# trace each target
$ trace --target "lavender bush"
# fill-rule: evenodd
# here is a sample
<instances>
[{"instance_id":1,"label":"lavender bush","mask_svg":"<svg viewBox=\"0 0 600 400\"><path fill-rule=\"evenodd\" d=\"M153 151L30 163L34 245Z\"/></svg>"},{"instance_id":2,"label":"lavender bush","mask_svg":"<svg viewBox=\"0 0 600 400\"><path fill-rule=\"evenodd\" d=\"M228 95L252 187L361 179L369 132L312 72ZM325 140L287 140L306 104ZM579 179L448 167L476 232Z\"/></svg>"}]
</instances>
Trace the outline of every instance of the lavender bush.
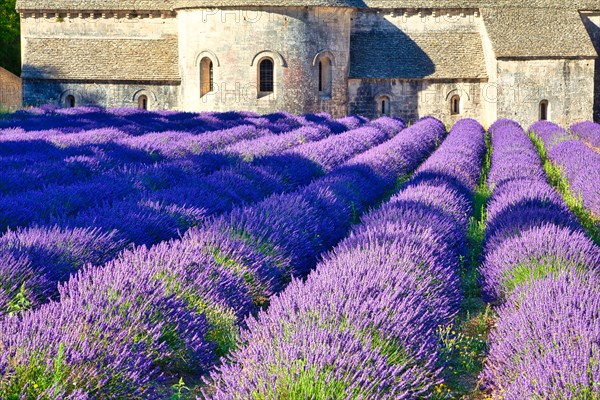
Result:
<instances>
[{"instance_id":1,"label":"lavender bush","mask_svg":"<svg viewBox=\"0 0 600 400\"><path fill-rule=\"evenodd\" d=\"M488 222L484 258L481 270L484 295L499 304L496 326L489 337L490 351L482 376L485 386L493 396L507 399L544 398L577 399L597 397L600 380L598 365L598 314L597 273L600 266L600 249L583 230L560 196L546 181L540 161L525 132L517 124L505 121L490 128L494 151L491 164L490 183L494 190L488 205ZM570 142L568 135L554 125L539 122L531 128L551 151Z\"/></svg>"},{"instance_id":2,"label":"lavender bush","mask_svg":"<svg viewBox=\"0 0 600 400\"><path fill-rule=\"evenodd\" d=\"M529 130L542 139L549 159L554 164L560 167L569 185L574 197L580 199L584 206L590 210L595 217L600 218L600 167L600 153L585 145L580 139L573 137L562 128L548 121L541 121L531 126Z\"/></svg>"},{"instance_id":3,"label":"lavender bush","mask_svg":"<svg viewBox=\"0 0 600 400\"><path fill-rule=\"evenodd\" d=\"M571 132L578 137L583 141L588 143L593 146L600 151L600 124L589 121L577 123L571 126Z\"/></svg>"},{"instance_id":4,"label":"lavender bush","mask_svg":"<svg viewBox=\"0 0 600 400\"><path fill-rule=\"evenodd\" d=\"M295 270L304 271L316 262L316 257L344 233L356 217L395 183L391 176L408 172L430 153L446 132L439 121L426 120L361 156L359 163L354 159L294 194L275 195L253 206L238 209L186 234L182 240L167 242L149 249L139 248L104 267L83 270L60 288L60 302L50 304L26 314L21 325L11 320L0 325L5 351L0 362L0 373L10 378L0 382L0 394L5 396L39 389L48 398L64 398L86 394L92 397L156 396L155 389L161 378L202 372L235 345L235 335L244 315L268 301L267 296L284 285ZM47 376L57 357L61 360L63 375L32 390L26 383ZM33 361L22 354L37 354ZM393 162L400 157L407 163ZM390 161L380 165L382 157Z\"/></svg>"},{"instance_id":5,"label":"lavender bush","mask_svg":"<svg viewBox=\"0 0 600 400\"><path fill-rule=\"evenodd\" d=\"M0 319L6 314L22 312L24 309L33 308L50 298L57 299L57 282L67 280L71 274L88 264L99 266L112 259L124 246L124 241L118 239L115 231L106 233L94 228L84 228L67 230L56 227L35 227L6 232L0 239L0 247L4 264L0 271L0 278L4 283L1 290L8 302L0 306Z\"/></svg>"},{"instance_id":6,"label":"lavender bush","mask_svg":"<svg viewBox=\"0 0 600 400\"><path fill-rule=\"evenodd\" d=\"M487 209L487 219L486 238L484 254L485 258L481 270L484 293L488 300L502 300L507 291L536 277L541 277L558 269L581 265L582 260L588 260L584 263L590 267L598 255L590 256L589 250L595 247L586 235L560 195L547 183L542 165L534 147L522 128L515 124L503 124L491 127L493 150L489 179L489 183L493 190ZM568 239L572 242L559 245L559 238ZM550 233L554 236L550 241L543 236ZM552 254L544 253L543 249L552 250Z\"/></svg>"},{"instance_id":7,"label":"lavender bush","mask_svg":"<svg viewBox=\"0 0 600 400\"><path fill-rule=\"evenodd\" d=\"M152 244L175 237L192 226L200 224L209 216L228 211L237 205L253 203L271 194L286 192L307 184L315 178L323 174L323 169L334 167L356 154L384 140L397 132L403 125L398 121L395 130L385 131L374 128L363 134L355 130L325 138L310 145L301 146L298 152L291 150L287 153L262 157L254 159L252 163L242 163L223 169L205 177L199 175L195 166L191 168L191 173L178 179L173 179L169 166L165 173L158 169L153 174L160 173L159 177L145 178L143 184L149 187L147 182L152 182L151 188L156 189L144 194L142 198L129 198L111 205L91 208L73 217L62 220L61 224L69 226L101 226L105 229L116 229L130 241L137 244ZM200 174L206 172L204 168L200 167ZM327 153L321 152L324 148L329 149Z\"/></svg>"},{"instance_id":8,"label":"lavender bush","mask_svg":"<svg viewBox=\"0 0 600 400\"><path fill-rule=\"evenodd\" d=\"M192 158L189 162L173 161L125 171L125 176L130 175L135 178L130 184L144 193L141 199L135 190L124 191L121 196L111 196L112 192L104 192L102 197L90 190L75 191L73 185L56 192L47 190L35 193L42 197L43 201L29 192L4 199L9 204L21 203L5 216L14 226L54 221L71 233L80 232L83 228L91 226L101 227L105 231L114 231L112 244L98 240L98 244L107 244L107 252L113 254L115 249L121 249L128 243L151 245L166 240L177 237L191 226L200 224L209 216L231 210L236 205L255 202L271 194L289 191L306 184L321 174L323 167L315 162L291 153L287 155L263 157L252 164L244 163L216 172L206 177L201 177L207 171ZM25 279L32 274L30 265L23 265L22 271L15 267L7 268L11 283L6 289L8 298L16 298L27 303L21 309L32 308L55 296L57 283L65 280L78 268L71 268L61 274L49 268L37 268L34 281ZM350 133L340 138L322 140L324 147L333 139L340 148L338 163L393 134L403 127L402 121L396 121L396 125L386 133L381 130L373 130L357 139ZM114 186L116 181L114 176L108 180ZM9 311L7 303L0 315ZM21 220L9 219L12 215L18 216ZM27 209L30 215L23 213L22 209ZM64 192L76 197L65 197ZM59 203L52 208L53 200ZM96 206L89 196L93 196ZM54 264L48 261L48 267Z\"/></svg>"},{"instance_id":9,"label":"lavender bush","mask_svg":"<svg viewBox=\"0 0 600 400\"><path fill-rule=\"evenodd\" d=\"M241 334L242 346L211 376L204 393L206 397L218 399L249 398L319 398L326 399L367 398L408 399L430 395L434 385L440 381L437 365L438 340L436 332L439 325L448 323L456 313L460 299L458 265L464 246L472 198L485 151L484 130L476 121L464 120L454 126L449 136L435 153L420 167L404 189L381 208L367 215L360 226L322 261L306 281L294 280L283 293L272 300L269 310L248 321L248 329ZM375 167L384 171L384 178L389 181L400 172L393 167L402 164L403 159L392 157L395 149L384 144L380 152L388 156L375 161ZM427 135L423 121L400 134ZM358 166L368 156L368 152L351 162Z\"/></svg>"},{"instance_id":10,"label":"lavender bush","mask_svg":"<svg viewBox=\"0 0 600 400\"><path fill-rule=\"evenodd\" d=\"M591 399L600 397L600 290L600 282L597 273L576 273L570 272L544 278L514 292L503 307L498 310L498 325L490 336L491 347L484 376L494 392L509 400L519 400L524 398Z\"/></svg>"}]
</instances>

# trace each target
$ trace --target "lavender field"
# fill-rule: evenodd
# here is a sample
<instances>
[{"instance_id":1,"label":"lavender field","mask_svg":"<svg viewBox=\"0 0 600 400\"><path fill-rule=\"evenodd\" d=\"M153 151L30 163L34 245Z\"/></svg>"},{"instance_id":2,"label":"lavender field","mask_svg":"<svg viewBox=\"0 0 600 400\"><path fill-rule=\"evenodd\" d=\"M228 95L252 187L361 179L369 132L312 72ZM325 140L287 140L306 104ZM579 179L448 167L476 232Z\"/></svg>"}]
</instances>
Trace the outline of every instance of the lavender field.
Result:
<instances>
[{"instance_id":1,"label":"lavender field","mask_svg":"<svg viewBox=\"0 0 600 400\"><path fill-rule=\"evenodd\" d=\"M241 400L312 399L600 399L600 125L588 121L563 128L545 120L524 128L509 120L499 120L487 130L475 120L465 119L448 128L431 116L408 125L399 118L382 117L371 121L356 115L337 119L325 114L188 113L78 107L69 109L33 108L0 118L0 399L237 399Z\"/></svg>"}]
</instances>

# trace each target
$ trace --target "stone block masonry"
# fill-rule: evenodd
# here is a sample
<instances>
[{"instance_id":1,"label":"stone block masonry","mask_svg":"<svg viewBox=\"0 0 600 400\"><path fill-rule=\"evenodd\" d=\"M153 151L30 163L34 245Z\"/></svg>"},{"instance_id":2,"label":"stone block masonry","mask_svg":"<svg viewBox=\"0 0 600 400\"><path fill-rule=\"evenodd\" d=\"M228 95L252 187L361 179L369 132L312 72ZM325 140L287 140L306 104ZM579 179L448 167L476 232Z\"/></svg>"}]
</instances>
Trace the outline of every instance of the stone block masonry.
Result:
<instances>
[{"instance_id":1,"label":"stone block masonry","mask_svg":"<svg viewBox=\"0 0 600 400\"><path fill-rule=\"evenodd\" d=\"M21 79L10 72L0 67L0 111L14 111L22 106L22 83Z\"/></svg>"}]
</instances>

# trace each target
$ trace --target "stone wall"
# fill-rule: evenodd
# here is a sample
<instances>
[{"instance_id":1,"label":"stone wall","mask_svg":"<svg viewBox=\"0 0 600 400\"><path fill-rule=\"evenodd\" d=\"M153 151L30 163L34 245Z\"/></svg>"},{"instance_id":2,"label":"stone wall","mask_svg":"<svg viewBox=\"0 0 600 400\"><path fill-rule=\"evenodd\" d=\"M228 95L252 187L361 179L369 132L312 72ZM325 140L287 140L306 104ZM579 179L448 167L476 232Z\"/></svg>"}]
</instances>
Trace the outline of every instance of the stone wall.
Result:
<instances>
[{"instance_id":1,"label":"stone wall","mask_svg":"<svg viewBox=\"0 0 600 400\"><path fill-rule=\"evenodd\" d=\"M549 119L558 124L566 126L578 121L591 120L593 112L594 90L594 60L554 60L545 59L541 60L498 60L497 73L498 98L497 107L497 118L510 118L515 120L526 127L540 118L540 103L543 99L549 102Z\"/></svg>"},{"instance_id":2,"label":"stone wall","mask_svg":"<svg viewBox=\"0 0 600 400\"><path fill-rule=\"evenodd\" d=\"M283 7L271 9L264 8L223 9L194 9L178 11L180 60L182 75L181 109L192 111L211 111L244 110L266 113L284 110L293 113L300 113L326 111L336 116L345 115L347 111L347 83L349 52L350 19L352 11L348 9L320 7L311 8L299 7ZM258 62L265 57L270 57L274 62L275 92L271 95L259 97L257 89ZM318 91L318 67L317 60L319 54L326 55L333 59L333 85L331 98L321 98ZM213 61L214 91L201 97L200 84L200 60L207 56Z\"/></svg>"},{"instance_id":3,"label":"stone wall","mask_svg":"<svg viewBox=\"0 0 600 400\"><path fill-rule=\"evenodd\" d=\"M20 78L8 71L0 67L0 111L14 111L22 106L22 83Z\"/></svg>"},{"instance_id":4,"label":"stone wall","mask_svg":"<svg viewBox=\"0 0 600 400\"><path fill-rule=\"evenodd\" d=\"M373 118L380 115L377 99L381 96L387 96L390 100L390 114L401 117L409 123L425 116L432 115L449 125L462 118L472 118L482 121L484 117L481 105L481 92L484 82L470 81L441 81L390 79L350 79L349 88L350 103L349 112L353 114L358 114ZM460 95L460 103L461 113L457 115L451 115L450 100L455 95Z\"/></svg>"},{"instance_id":5,"label":"stone wall","mask_svg":"<svg viewBox=\"0 0 600 400\"><path fill-rule=\"evenodd\" d=\"M177 44L177 21L174 14L156 13L132 14L128 12L99 12L47 13L36 12L22 14L23 90L25 105L32 106L50 103L64 105L67 96L74 95L76 105L99 105L107 107L138 107L138 96L147 95L149 109L170 109L179 107L180 81Z\"/></svg>"},{"instance_id":6,"label":"stone wall","mask_svg":"<svg viewBox=\"0 0 600 400\"><path fill-rule=\"evenodd\" d=\"M595 47L596 51L600 54L600 12L593 13L585 13L582 15L584 23ZM595 77L594 100L594 120L600 123L600 56L595 63Z\"/></svg>"},{"instance_id":7,"label":"stone wall","mask_svg":"<svg viewBox=\"0 0 600 400\"><path fill-rule=\"evenodd\" d=\"M145 95L148 100L147 106L149 110L166 109L178 109L179 85L142 82L124 82L120 83L112 82L75 82L52 80L44 80L28 79L23 81L23 94L26 106L37 106L47 104L66 105L66 98L70 95L74 96L76 106L87 105L96 105L109 108L122 107L130 107L137 108L139 96Z\"/></svg>"},{"instance_id":8,"label":"stone wall","mask_svg":"<svg viewBox=\"0 0 600 400\"><path fill-rule=\"evenodd\" d=\"M482 41L485 61L487 74L488 74L488 82L482 86L481 93L481 98L484 118L480 121L484 126L488 127L497 120L497 103L498 99L497 78L497 73L498 69L497 64L497 59L493 49L492 43L484 23L480 23L479 28Z\"/></svg>"},{"instance_id":9,"label":"stone wall","mask_svg":"<svg viewBox=\"0 0 600 400\"><path fill-rule=\"evenodd\" d=\"M412 64L424 65L420 71L415 71L423 76L399 77L387 77L383 78L354 76L349 80L349 112L364 115L372 118L381 114L379 99L386 96L390 102L389 114L404 118L408 121L413 121L428 115L432 115L450 125L458 119L468 117L484 121L485 113L482 105L481 92L487 79L485 75L486 67L481 43L471 43L472 48L465 50L481 53L476 57L468 58L466 64L456 61L463 50L464 43L445 43L446 38L459 38L463 35L474 35L478 42L482 23L477 10L430 10L426 12L416 9L396 11L388 10L384 12L358 12L352 23L352 34L358 38L366 33L373 38L373 46L378 46L378 37L383 38L390 35L402 36L409 46L414 47L412 58L395 60L400 63L407 63L406 68L397 68L402 73L415 74L408 68ZM361 68L376 75L378 68L382 71L390 69L385 59L368 59L364 63L372 63L372 68ZM460 115L451 115L451 99L455 94L460 96ZM430 53L439 46L432 42L443 43L442 50L447 57ZM369 54L356 54L352 57L365 57Z\"/></svg>"}]
</instances>

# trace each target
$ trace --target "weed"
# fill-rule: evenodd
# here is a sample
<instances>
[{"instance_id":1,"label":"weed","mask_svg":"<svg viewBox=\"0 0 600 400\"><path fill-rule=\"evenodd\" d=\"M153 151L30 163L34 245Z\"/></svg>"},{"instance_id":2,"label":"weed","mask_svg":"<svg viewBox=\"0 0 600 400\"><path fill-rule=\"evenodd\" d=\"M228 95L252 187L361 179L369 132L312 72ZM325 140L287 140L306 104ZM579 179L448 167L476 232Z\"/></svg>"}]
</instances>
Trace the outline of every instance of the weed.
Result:
<instances>
[{"instance_id":1,"label":"weed","mask_svg":"<svg viewBox=\"0 0 600 400\"><path fill-rule=\"evenodd\" d=\"M184 400L185 396L183 395L183 391L186 390L186 391L190 391L190 389L186 386L184 381L183 378L180 378L177 384L172 385L172 387L175 391L175 392L171 397L172 400Z\"/></svg>"}]
</instances>

